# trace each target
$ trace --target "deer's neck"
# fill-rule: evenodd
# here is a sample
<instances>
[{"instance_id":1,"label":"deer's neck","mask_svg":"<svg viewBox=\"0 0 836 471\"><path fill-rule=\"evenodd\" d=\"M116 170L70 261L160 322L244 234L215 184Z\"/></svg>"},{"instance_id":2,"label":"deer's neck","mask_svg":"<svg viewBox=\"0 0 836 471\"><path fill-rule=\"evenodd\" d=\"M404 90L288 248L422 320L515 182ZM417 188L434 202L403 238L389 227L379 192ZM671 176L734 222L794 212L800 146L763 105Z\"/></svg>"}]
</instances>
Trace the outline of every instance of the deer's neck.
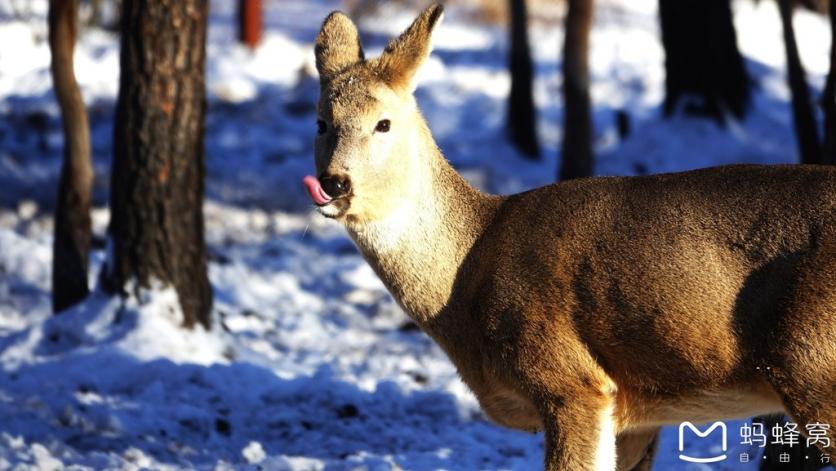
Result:
<instances>
[{"instance_id":1,"label":"deer's neck","mask_svg":"<svg viewBox=\"0 0 836 471\"><path fill-rule=\"evenodd\" d=\"M459 268L470 250L492 219L500 201L499 197L486 195L473 188L451 167L432 141L416 151L417 162L427 163L415 175L419 180L414 187L413 195L388 216L383 219L348 227L349 232L367 260L402 307L421 325L433 318L448 303Z\"/></svg>"}]
</instances>

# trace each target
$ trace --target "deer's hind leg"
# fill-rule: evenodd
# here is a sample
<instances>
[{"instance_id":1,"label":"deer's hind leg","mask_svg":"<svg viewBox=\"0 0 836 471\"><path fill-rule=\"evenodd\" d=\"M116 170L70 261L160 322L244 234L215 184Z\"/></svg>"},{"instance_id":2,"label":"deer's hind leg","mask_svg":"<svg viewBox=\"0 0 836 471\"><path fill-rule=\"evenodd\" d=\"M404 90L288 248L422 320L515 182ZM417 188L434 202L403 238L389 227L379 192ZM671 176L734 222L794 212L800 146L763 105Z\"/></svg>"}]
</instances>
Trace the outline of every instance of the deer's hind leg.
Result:
<instances>
[{"instance_id":1,"label":"deer's hind leg","mask_svg":"<svg viewBox=\"0 0 836 471\"><path fill-rule=\"evenodd\" d=\"M799 424L799 431L805 433L807 425L820 424L829 425L829 445L823 441L815 444L825 453L836 459L836 229L821 239L818 246L799 266L797 283L784 316L780 321L773 335L774 340L768 347L770 353L767 365L767 376L781 398L792 419Z\"/></svg>"}]
</instances>

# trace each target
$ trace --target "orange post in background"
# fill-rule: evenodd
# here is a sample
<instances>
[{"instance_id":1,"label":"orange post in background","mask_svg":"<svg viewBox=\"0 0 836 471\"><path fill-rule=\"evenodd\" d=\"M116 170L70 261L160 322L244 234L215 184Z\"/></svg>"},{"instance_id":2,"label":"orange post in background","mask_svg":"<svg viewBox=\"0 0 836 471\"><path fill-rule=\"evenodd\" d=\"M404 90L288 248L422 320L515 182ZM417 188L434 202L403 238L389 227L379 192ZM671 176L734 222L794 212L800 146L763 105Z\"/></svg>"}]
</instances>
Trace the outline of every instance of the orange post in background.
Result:
<instances>
[{"instance_id":1,"label":"orange post in background","mask_svg":"<svg viewBox=\"0 0 836 471\"><path fill-rule=\"evenodd\" d=\"M239 40L251 48L255 48L261 40L262 32L262 4L261 0L239 0Z\"/></svg>"}]
</instances>

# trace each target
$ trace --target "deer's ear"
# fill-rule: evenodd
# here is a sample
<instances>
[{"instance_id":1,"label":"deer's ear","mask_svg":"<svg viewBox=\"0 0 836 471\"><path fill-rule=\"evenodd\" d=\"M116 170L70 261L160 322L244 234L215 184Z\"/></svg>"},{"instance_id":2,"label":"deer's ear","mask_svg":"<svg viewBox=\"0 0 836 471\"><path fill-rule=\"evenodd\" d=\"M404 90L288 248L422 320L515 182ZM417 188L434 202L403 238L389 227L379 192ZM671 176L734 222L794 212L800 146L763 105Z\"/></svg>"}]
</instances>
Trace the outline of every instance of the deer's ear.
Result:
<instances>
[{"instance_id":1,"label":"deer's ear","mask_svg":"<svg viewBox=\"0 0 836 471\"><path fill-rule=\"evenodd\" d=\"M321 81L326 82L346 68L362 60L364 56L356 26L347 16L340 12L334 11L326 18L316 39L315 50L316 65Z\"/></svg>"},{"instance_id":2,"label":"deer's ear","mask_svg":"<svg viewBox=\"0 0 836 471\"><path fill-rule=\"evenodd\" d=\"M398 38L391 41L387 46L379 59L378 67L381 78L393 88L397 90L410 92L414 90L414 78L416 73L425 60L429 57L431 50L431 38L435 27L439 24L443 14L443 7L436 2L423 11L412 24Z\"/></svg>"}]
</instances>

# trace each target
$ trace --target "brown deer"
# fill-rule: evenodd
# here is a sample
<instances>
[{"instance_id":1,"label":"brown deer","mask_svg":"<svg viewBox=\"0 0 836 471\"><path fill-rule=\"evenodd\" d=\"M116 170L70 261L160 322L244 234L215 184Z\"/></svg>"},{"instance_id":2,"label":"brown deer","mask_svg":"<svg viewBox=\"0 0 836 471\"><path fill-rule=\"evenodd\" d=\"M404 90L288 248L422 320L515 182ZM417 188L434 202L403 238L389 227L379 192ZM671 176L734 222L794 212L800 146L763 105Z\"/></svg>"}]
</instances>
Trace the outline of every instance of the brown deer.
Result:
<instances>
[{"instance_id":1,"label":"brown deer","mask_svg":"<svg viewBox=\"0 0 836 471\"><path fill-rule=\"evenodd\" d=\"M545 431L547 470L648 469L648 449L659 426L685 421L701 422L780 411L789 413L799 424L836 423L836 169L811 166L735 166L656 176L573 180L510 196L485 195L472 187L444 160L413 98L415 72L430 53L430 37L442 15L442 7L433 4L377 58L365 60L354 24L340 12L329 14L316 40L315 53L321 82L315 155L318 178L307 176L303 182L320 213L341 222L402 308L443 348L490 418L506 427ZM831 445L821 450L833 455L836 449Z\"/></svg>"}]
</instances>

